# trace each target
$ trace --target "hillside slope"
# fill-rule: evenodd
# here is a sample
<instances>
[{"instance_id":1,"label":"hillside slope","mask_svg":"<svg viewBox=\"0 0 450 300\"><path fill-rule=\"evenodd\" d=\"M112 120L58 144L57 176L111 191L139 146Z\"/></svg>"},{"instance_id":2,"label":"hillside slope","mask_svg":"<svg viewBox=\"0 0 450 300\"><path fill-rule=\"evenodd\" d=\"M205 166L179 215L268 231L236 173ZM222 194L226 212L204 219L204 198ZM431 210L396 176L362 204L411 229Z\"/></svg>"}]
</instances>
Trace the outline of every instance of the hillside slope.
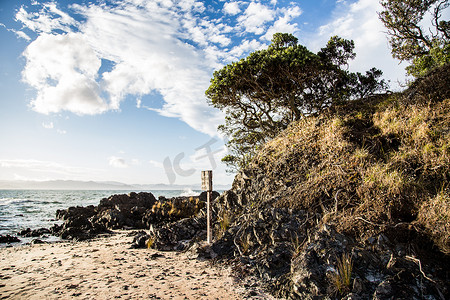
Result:
<instances>
[{"instance_id":1,"label":"hillside slope","mask_svg":"<svg viewBox=\"0 0 450 300\"><path fill-rule=\"evenodd\" d=\"M449 65L416 82L405 93L380 96L368 100L352 102L329 111L319 116L310 116L294 123L277 137L265 145L249 165L236 176L232 189L220 197L216 203L217 223L213 248L220 256L234 259L236 269L243 274L253 273L259 276L276 295L291 298L309 298L315 296L346 297L351 294L354 299L424 299L450 299L450 265L450 82Z\"/></svg>"}]
</instances>

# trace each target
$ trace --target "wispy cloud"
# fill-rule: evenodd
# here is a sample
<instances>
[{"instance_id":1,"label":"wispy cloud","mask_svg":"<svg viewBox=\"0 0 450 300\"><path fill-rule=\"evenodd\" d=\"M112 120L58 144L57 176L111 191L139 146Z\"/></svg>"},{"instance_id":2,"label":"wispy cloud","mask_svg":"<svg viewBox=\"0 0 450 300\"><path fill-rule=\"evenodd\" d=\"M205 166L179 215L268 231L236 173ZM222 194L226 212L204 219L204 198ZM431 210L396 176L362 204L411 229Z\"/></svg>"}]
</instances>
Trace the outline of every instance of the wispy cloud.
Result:
<instances>
[{"instance_id":1,"label":"wispy cloud","mask_svg":"<svg viewBox=\"0 0 450 300\"><path fill-rule=\"evenodd\" d=\"M53 122L47 122L49 123L43 122L42 125L45 129L53 129L54 127L54 126Z\"/></svg>"},{"instance_id":2,"label":"wispy cloud","mask_svg":"<svg viewBox=\"0 0 450 300\"><path fill-rule=\"evenodd\" d=\"M152 160L148 161L150 165L151 165L155 168L161 169L165 168L163 166L163 164L164 163L160 162L157 161Z\"/></svg>"},{"instance_id":3,"label":"wispy cloud","mask_svg":"<svg viewBox=\"0 0 450 300\"><path fill-rule=\"evenodd\" d=\"M21 22L25 26L31 30L35 32L42 33L50 33L55 30L70 31L72 26L77 26L77 23L74 18L73 18L66 13L57 8L56 3L50 2L42 4L40 11L33 13L28 13L23 6L18 11L16 15L16 20ZM32 5L38 5L37 2Z\"/></svg>"},{"instance_id":4,"label":"wispy cloud","mask_svg":"<svg viewBox=\"0 0 450 300\"><path fill-rule=\"evenodd\" d=\"M99 170L87 168L77 167L72 166L50 161L45 161L29 159L16 159L14 160L0 159L0 168L15 169L20 170L24 170L42 173L49 174L47 173L55 174L71 176L83 175L87 173L97 173Z\"/></svg>"},{"instance_id":5,"label":"wispy cloud","mask_svg":"<svg viewBox=\"0 0 450 300\"><path fill-rule=\"evenodd\" d=\"M112 156L108 158L109 164L111 166L115 168L127 168L128 166L128 165L124 159L120 157Z\"/></svg>"},{"instance_id":6,"label":"wispy cloud","mask_svg":"<svg viewBox=\"0 0 450 300\"><path fill-rule=\"evenodd\" d=\"M22 38L26 40L27 41L31 41L31 39L27 34L20 30L16 30L14 29L8 28L2 23L0 23L0 27L2 27L6 29L8 31L12 32L18 36L20 38Z\"/></svg>"}]
</instances>

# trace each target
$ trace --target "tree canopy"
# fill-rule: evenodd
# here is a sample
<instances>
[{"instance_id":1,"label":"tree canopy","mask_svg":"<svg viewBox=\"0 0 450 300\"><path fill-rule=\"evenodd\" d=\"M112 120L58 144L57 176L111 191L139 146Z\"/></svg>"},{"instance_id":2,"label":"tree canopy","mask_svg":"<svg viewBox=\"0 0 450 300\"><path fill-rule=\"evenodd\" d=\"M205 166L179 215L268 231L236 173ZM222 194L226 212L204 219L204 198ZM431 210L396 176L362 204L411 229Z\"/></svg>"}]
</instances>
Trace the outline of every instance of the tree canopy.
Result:
<instances>
[{"instance_id":1,"label":"tree canopy","mask_svg":"<svg viewBox=\"0 0 450 300\"><path fill-rule=\"evenodd\" d=\"M384 9L379 15L380 19L388 30L389 40L393 57L403 61L410 61L411 65L407 67L408 74L418 77L426 74L432 69L443 65L450 62L450 22L442 17L444 13L450 4L448 0L383 0L381 3Z\"/></svg>"},{"instance_id":2,"label":"tree canopy","mask_svg":"<svg viewBox=\"0 0 450 300\"><path fill-rule=\"evenodd\" d=\"M355 57L353 41L349 41L335 36L330 39L326 46L316 54L299 44L297 38L291 34L281 33L276 33L267 49L252 52L249 56L226 66L214 73L210 86L206 92L207 97L210 104L226 113L225 123L218 128L229 137L228 147L232 154L223 160L231 166L243 167L252 156L258 145L262 144L273 137L288 126L290 122L301 119L305 114L317 113L333 104L356 97L367 96L385 87L385 83L378 80L382 73L378 69L373 69L364 74L347 72L347 62Z\"/></svg>"}]
</instances>

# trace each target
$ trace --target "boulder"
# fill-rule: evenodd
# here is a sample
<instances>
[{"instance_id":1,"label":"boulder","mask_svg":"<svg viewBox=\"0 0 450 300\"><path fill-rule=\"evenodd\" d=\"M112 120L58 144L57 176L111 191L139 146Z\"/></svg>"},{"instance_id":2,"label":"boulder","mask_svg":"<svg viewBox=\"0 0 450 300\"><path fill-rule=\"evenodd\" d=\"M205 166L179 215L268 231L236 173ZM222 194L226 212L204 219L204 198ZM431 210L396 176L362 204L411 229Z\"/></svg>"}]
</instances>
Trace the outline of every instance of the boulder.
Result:
<instances>
[{"instance_id":1,"label":"boulder","mask_svg":"<svg viewBox=\"0 0 450 300\"><path fill-rule=\"evenodd\" d=\"M51 230L45 228L41 228L33 230L29 229L31 228L26 228L28 229L23 230L18 233L20 236L27 237L39 237L46 234L50 234L52 233Z\"/></svg>"},{"instance_id":2,"label":"boulder","mask_svg":"<svg viewBox=\"0 0 450 300\"><path fill-rule=\"evenodd\" d=\"M20 242L20 239L15 236L7 235L0 235L0 243L15 243Z\"/></svg>"},{"instance_id":3,"label":"boulder","mask_svg":"<svg viewBox=\"0 0 450 300\"><path fill-rule=\"evenodd\" d=\"M141 231L137 232L130 247L135 249L138 248L147 248L147 242L151 237L149 234L144 231Z\"/></svg>"},{"instance_id":4,"label":"boulder","mask_svg":"<svg viewBox=\"0 0 450 300\"><path fill-rule=\"evenodd\" d=\"M167 224L158 229L154 230L155 241L154 245L156 249L161 250L167 251L172 250L183 250L189 245L188 241L195 240L206 240L206 217L192 217L190 218L186 218L179 221Z\"/></svg>"}]
</instances>

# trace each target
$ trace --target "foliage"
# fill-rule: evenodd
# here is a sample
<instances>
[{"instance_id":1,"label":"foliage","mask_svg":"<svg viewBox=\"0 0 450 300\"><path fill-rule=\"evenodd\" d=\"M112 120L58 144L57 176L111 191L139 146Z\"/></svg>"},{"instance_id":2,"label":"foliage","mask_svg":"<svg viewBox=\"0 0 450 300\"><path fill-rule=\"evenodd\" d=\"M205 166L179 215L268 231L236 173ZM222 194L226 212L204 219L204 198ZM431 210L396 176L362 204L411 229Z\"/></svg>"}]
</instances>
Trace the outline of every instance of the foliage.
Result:
<instances>
[{"instance_id":1,"label":"foliage","mask_svg":"<svg viewBox=\"0 0 450 300\"><path fill-rule=\"evenodd\" d=\"M424 103L440 101L443 99L447 99L450 98L450 89L448 88L450 85L450 63L445 65L434 69L428 73L426 77L419 78L410 84L409 88L404 92L408 99L415 99L415 101L420 101Z\"/></svg>"},{"instance_id":2,"label":"foliage","mask_svg":"<svg viewBox=\"0 0 450 300\"><path fill-rule=\"evenodd\" d=\"M276 33L267 49L256 51L237 62L232 63L215 72L210 85L206 92L210 104L226 113L225 124L219 126L219 130L226 134L229 138L228 146L231 154L223 159L225 163L238 169L246 166L254 155L258 145L261 145L273 138L293 121L300 120L306 114L317 113L333 104L362 96L368 96L386 87L384 82L378 80L382 72L373 68L364 75L358 73L354 74L349 72L345 68L349 60L355 57L353 41L349 41L335 36L316 54L299 44L297 38L290 34L282 33Z\"/></svg>"},{"instance_id":3,"label":"foliage","mask_svg":"<svg viewBox=\"0 0 450 300\"><path fill-rule=\"evenodd\" d=\"M448 0L385 0L381 1L384 10L378 15L388 30L392 54L394 58L398 58L402 61L410 61L411 65L407 67L408 74L418 77L425 75L434 68L450 62L450 22L442 19L443 12L448 8L450 4ZM432 28L428 28L428 24L426 21L430 16Z\"/></svg>"}]
</instances>

